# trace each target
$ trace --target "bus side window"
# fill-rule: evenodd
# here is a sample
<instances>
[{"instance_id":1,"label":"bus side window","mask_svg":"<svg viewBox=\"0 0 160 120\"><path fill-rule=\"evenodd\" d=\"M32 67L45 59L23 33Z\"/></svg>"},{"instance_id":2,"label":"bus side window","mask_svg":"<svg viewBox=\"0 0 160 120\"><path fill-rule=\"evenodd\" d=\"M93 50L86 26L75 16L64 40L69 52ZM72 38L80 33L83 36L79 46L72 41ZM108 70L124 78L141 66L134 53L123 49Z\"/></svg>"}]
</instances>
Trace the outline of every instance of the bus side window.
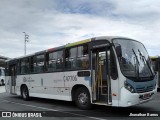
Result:
<instances>
[{"instance_id":1,"label":"bus side window","mask_svg":"<svg viewBox=\"0 0 160 120\"><path fill-rule=\"evenodd\" d=\"M25 59L21 59L20 66L21 66L20 70L21 68L21 74L25 74L29 73L29 59L27 58L23 58Z\"/></svg>"},{"instance_id":2,"label":"bus side window","mask_svg":"<svg viewBox=\"0 0 160 120\"><path fill-rule=\"evenodd\" d=\"M26 61L26 73L29 73L30 72L29 67L29 58L27 58Z\"/></svg>"},{"instance_id":3,"label":"bus side window","mask_svg":"<svg viewBox=\"0 0 160 120\"><path fill-rule=\"evenodd\" d=\"M48 71L55 71L56 67L56 60L57 56L56 58L57 54L56 52L51 52L53 53L49 53L49 57L48 66Z\"/></svg>"},{"instance_id":4,"label":"bus side window","mask_svg":"<svg viewBox=\"0 0 160 120\"><path fill-rule=\"evenodd\" d=\"M33 57L30 57L30 72L33 73L34 72L33 65Z\"/></svg>"},{"instance_id":5,"label":"bus side window","mask_svg":"<svg viewBox=\"0 0 160 120\"><path fill-rule=\"evenodd\" d=\"M61 50L62 51L57 51L57 55L56 64L56 70L61 70L63 67L63 51Z\"/></svg>"},{"instance_id":6,"label":"bus side window","mask_svg":"<svg viewBox=\"0 0 160 120\"><path fill-rule=\"evenodd\" d=\"M50 71L48 70L49 62L49 53L46 53L45 58L45 71Z\"/></svg>"},{"instance_id":7,"label":"bus side window","mask_svg":"<svg viewBox=\"0 0 160 120\"><path fill-rule=\"evenodd\" d=\"M61 50L62 51L58 51L52 52L48 54L48 58L47 59L49 60L46 60L47 71L55 71L59 70L57 71L62 70L63 66L63 51Z\"/></svg>"},{"instance_id":8,"label":"bus side window","mask_svg":"<svg viewBox=\"0 0 160 120\"><path fill-rule=\"evenodd\" d=\"M32 56L30 59L30 69L31 73L37 72L36 71L36 56Z\"/></svg>"},{"instance_id":9,"label":"bus side window","mask_svg":"<svg viewBox=\"0 0 160 120\"><path fill-rule=\"evenodd\" d=\"M73 47L75 48L71 48L69 52L70 52L69 62L71 63L70 66L71 64L71 69L75 69L76 67L76 57L77 51L77 47Z\"/></svg>"},{"instance_id":10,"label":"bus side window","mask_svg":"<svg viewBox=\"0 0 160 120\"><path fill-rule=\"evenodd\" d=\"M77 47L73 47L75 48L66 49L66 53L65 51L66 57L65 55L66 62L66 66L64 66L68 69L75 69L76 67L76 57L77 51Z\"/></svg>"},{"instance_id":11,"label":"bus side window","mask_svg":"<svg viewBox=\"0 0 160 120\"><path fill-rule=\"evenodd\" d=\"M69 54L69 49L66 49L65 52L65 68L70 69L71 69L71 65L69 60L70 52Z\"/></svg>"},{"instance_id":12,"label":"bus side window","mask_svg":"<svg viewBox=\"0 0 160 120\"><path fill-rule=\"evenodd\" d=\"M21 74L24 74L24 66L25 64L23 60L21 58L20 63L20 65L21 69L20 67L21 71Z\"/></svg>"},{"instance_id":13,"label":"bus side window","mask_svg":"<svg viewBox=\"0 0 160 120\"><path fill-rule=\"evenodd\" d=\"M44 72L44 55L38 55L37 57L36 55L37 61L36 72L39 73Z\"/></svg>"},{"instance_id":14,"label":"bus side window","mask_svg":"<svg viewBox=\"0 0 160 120\"><path fill-rule=\"evenodd\" d=\"M68 49L65 50L65 68L68 69L88 69L89 65L89 61L88 50L88 45L80 45L82 46L75 47Z\"/></svg>"},{"instance_id":15,"label":"bus side window","mask_svg":"<svg viewBox=\"0 0 160 120\"><path fill-rule=\"evenodd\" d=\"M20 60L18 60L17 65L17 74L18 76L21 72L20 69L21 71L20 67L21 68L20 64Z\"/></svg>"},{"instance_id":16,"label":"bus side window","mask_svg":"<svg viewBox=\"0 0 160 120\"><path fill-rule=\"evenodd\" d=\"M89 61L88 50L88 46L86 45L82 45L84 46L78 46L78 50L77 59L77 63L76 61L77 65L77 68L80 69L88 69L89 65Z\"/></svg>"}]
</instances>

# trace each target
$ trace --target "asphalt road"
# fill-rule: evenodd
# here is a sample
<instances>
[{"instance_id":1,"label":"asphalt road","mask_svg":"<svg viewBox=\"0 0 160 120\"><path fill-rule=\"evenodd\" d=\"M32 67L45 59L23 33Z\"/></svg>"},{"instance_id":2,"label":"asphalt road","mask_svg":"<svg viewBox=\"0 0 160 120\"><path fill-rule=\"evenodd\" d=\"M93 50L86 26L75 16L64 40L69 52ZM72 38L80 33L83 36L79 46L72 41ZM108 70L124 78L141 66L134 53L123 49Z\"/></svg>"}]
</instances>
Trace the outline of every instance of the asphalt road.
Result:
<instances>
[{"instance_id":1,"label":"asphalt road","mask_svg":"<svg viewBox=\"0 0 160 120\"><path fill-rule=\"evenodd\" d=\"M0 86L0 111L4 112L9 111L17 113L17 114L12 115L15 117L16 118L7 118L10 119L14 119L16 120L29 119L27 118L16 117L15 116L19 113L25 116L25 114L32 113L37 113L37 115L42 115L42 117L41 118L37 118L38 120L43 119L47 120L50 119L62 120L60 119L69 120L82 120L80 119L87 120L125 120L123 119L130 120L141 120L146 119L144 120L149 120L154 118L154 120L159 120L160 118L160 97L160 93L157 94L155 99L152 101L139 105L131 107L123 108L112 107L100 106L94 105L91 110L81 110L77 108L73 102L60 101L56 100L37 98L33 98L29 101L23 101L20 96L16 96L5 93L5 88L4 86ZM138 114L142 117L129 117L130 114ZM159 116L159 117L145 117L141 115L157 115ZM36 118L29 118L31 120ZM1 114L0 116L2 116L2 112Z\"/></svg>"}]
</instances>

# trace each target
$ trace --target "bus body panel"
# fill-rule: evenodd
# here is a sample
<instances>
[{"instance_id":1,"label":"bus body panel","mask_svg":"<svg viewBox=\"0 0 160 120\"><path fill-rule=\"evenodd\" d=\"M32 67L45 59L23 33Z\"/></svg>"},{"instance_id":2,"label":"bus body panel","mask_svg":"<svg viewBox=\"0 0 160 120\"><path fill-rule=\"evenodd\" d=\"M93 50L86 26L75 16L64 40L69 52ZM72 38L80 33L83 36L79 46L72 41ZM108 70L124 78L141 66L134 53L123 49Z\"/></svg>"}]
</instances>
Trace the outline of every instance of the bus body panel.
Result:
<instances>
[{"instance_id":1,"label":"bus body panel","mask_svg":"<svg viewBox=\"0 0 160 120\"><path fill-rule=\"evenodd\" d=\"M83 41L81 45L77 45L82 42L77 42L73 44L69 44L64 47L55 49L51 49L35 54L27 56L20 58L16 58L18 59L14 61L21 61L26 59L25 63L30 70L26 75L25 75L20 72L17 75L15 68L21 64L22 64L20 68L23 69L22 63L15 62L7 62L15 65L7 65L13 69L13 72L15 69L15 73L10 72L10 76L6 76L6 91L13 94L21 95L21 89L22 85L26 85L29 91L29 96L34 97L46 98L53 99L61 100L72 101L72 92L76 91L72 91L75 86L82 86L87 88L90 94L91 103L95 104L99 104L124 107L131 106L146 102L151 100L154 96L156 92L156 88L150 91L141 93L131 92L125 87L125 83L129 77L124 72L124 70L122 74L121 64L117 55L117 51L116 51L114 43L112 41L112 37L96 37L91 41L87 41L87 45L93 48L89 48L87 48L89 53L81 56L82 53L79 51L85 51L87 46L83 46L84 43ZM115 54L116 67L114 66L117 71L118 77L113 80L110 71L110 54ZM44 67L43 71L35 73L31 73L34 66L34 62L38 65L38 62L33 61L35 60L32 58L37 56L35 55L44 55L43 60L39 59L40 63L38 67L40 68ZM61 51L63 54L62 58L58 58L50 57L55 60L48 60L51 52L59 53L56 51ZM54 63L54 67L57 63L61 68L59 72L55 66L54 71L47 72L47 68L52 61ZM147 61L145 62L141 60L141 66L138 67L142 68L144 66L146 66L144 69L145 70L151 66L146 64ZM79 77L78 72L82 71L86 71L90 72L90 75L81 74ZM74 54L76 50L79 52L77 56L70 56L74 58L70 58L69 54ZM79 60L78 63L83 65L82 70L78 68L77 61L75 60ZM98 86L93 90L95 86L94 82L99 80L101 82L97 82ZM142 85L141 80L134 83L137 84ZM136 63L139 60L134 59L135 64L131 64L135 67ZM133 51L131 51L132 55L136 57L137 54L134 54L134 49ZM147 95L151 95L145 99L141 100L141 99ZM139 50L138 43L134 47ZM139 77L135 75L132 81ZM94 68L92 62L96 61L97 59ZM113 49L114 53L108 53ZM106 55L100 57L100 53ZM85 68L89 63L90 67ZM94 39L96 41L94 48ZM134 73L139 72L131 70ZM13 85L13 79L16 82ZM84 60L88 60L89 59L88 63ZM103 42L106 40L107 44ZM90 42L93 44L90 46ZM71 49L75 47L77 49ZM141 55L139 57L145 57ZM124 65L130 65L129 63ZM104 74L98 74L102 72ZM121 44L116 44L119 46ZM82 50L82 45L84 49ZM99 61L102 59L104 61ZM105 64L105 69L103 68ZM106 77L103 79L104 75ZM145 85L147 82L145 80ZM148 83L151 85L153 83ZM76 67L73 65L77 65ZM96 58L95 60L94 55ZM155 81L155 79L152 80Z\"/></svg>"},{"instance_id":2,"label":"bus body panel","mask_svg":"<svg viewBox=\"0 0 160 120\"><path fill-rule=\"evenodd\" d=\"M115 88L116 89L111 89L112 105L113 106L119 106L119 103L118 103L120 95L119 97L119 83L118 85L119 79L113 80L111 78L111 88Z\"/></svg>"},{"instance_id":3,"label":"bus body panel","mask_svg":"<svg viewBox=\"0 0 160 120\"><path fill-rule=\"evenodd\" d=\"M15 92L17 95L21 95L21 85L25 85L28 87L29 91L29 95L35 97L48 98L53 99L57 99L71 101L72 99L71 95L71 91L74 85L83 85L88 88L89 92L90 91L90 87L91 81L90 76L88 77L78 77L77 74L78 71L69 71L67 72L62 72L38 74L22 75L18 75L16 78L16 87ZM6 77L6 83L7 81L6 88L7 92L12 93L9 91L14 91L9 89L14 89L9 87L11 83L9 77Z\"/></svg>"}]
</instances>

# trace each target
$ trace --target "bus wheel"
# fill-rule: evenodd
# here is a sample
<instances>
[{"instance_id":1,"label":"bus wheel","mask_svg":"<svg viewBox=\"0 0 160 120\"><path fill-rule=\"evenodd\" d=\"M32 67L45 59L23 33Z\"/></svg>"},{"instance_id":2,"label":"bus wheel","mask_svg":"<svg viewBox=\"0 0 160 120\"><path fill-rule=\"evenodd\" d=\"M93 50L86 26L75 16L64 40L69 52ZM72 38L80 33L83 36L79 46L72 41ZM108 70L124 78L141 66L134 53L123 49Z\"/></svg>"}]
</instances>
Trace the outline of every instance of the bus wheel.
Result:
<instances>
[{"instance_id":1,"label":"bus wheel","mask_svg":"<svg viewBox=\"0 0 160 120\"><path fill-rule=\"evenodd\" d=\"M21 91L21 95L24 101L25 99L25 101L29 100L29 92L27 86L23 86Z\"/></svg>"},{"instance_id":2,"label":"bus wheel","mask_svg":"<svg viewBox=\"0 0 160 120\"><path fill-rule=\"evenodd\" d=\"M90 96L89 92L86 88L82 87L80 89L79 87L76 91L75 96L75 102L78 107L82 109L89 109L91 106Z\"/></svg>"}]
</instances>

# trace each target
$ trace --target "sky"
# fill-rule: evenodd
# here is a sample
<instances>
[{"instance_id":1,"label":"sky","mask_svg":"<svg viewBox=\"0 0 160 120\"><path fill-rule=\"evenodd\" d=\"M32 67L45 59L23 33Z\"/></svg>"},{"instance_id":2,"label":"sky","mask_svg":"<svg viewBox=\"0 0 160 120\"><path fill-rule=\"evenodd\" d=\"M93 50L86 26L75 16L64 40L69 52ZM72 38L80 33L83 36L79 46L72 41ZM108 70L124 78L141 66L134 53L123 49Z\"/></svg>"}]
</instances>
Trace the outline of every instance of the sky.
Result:
<instances>
[{"instance_id":1,"label":"sky","mask_svg":"<svg viewBox=\"0 0 160 120\"><path fill-rule=\"evenodd\" d=\"M160 0L0 0L0 55L12 58L18 57L24 55L24 32L29 35L29 42L27 42L27 54L29 54L43 50L63 45L85 39L98 36L120 36L132 38L137 40L143 43L148 51L150 56L160 55Z\"/></svg>"}]
</instances>

